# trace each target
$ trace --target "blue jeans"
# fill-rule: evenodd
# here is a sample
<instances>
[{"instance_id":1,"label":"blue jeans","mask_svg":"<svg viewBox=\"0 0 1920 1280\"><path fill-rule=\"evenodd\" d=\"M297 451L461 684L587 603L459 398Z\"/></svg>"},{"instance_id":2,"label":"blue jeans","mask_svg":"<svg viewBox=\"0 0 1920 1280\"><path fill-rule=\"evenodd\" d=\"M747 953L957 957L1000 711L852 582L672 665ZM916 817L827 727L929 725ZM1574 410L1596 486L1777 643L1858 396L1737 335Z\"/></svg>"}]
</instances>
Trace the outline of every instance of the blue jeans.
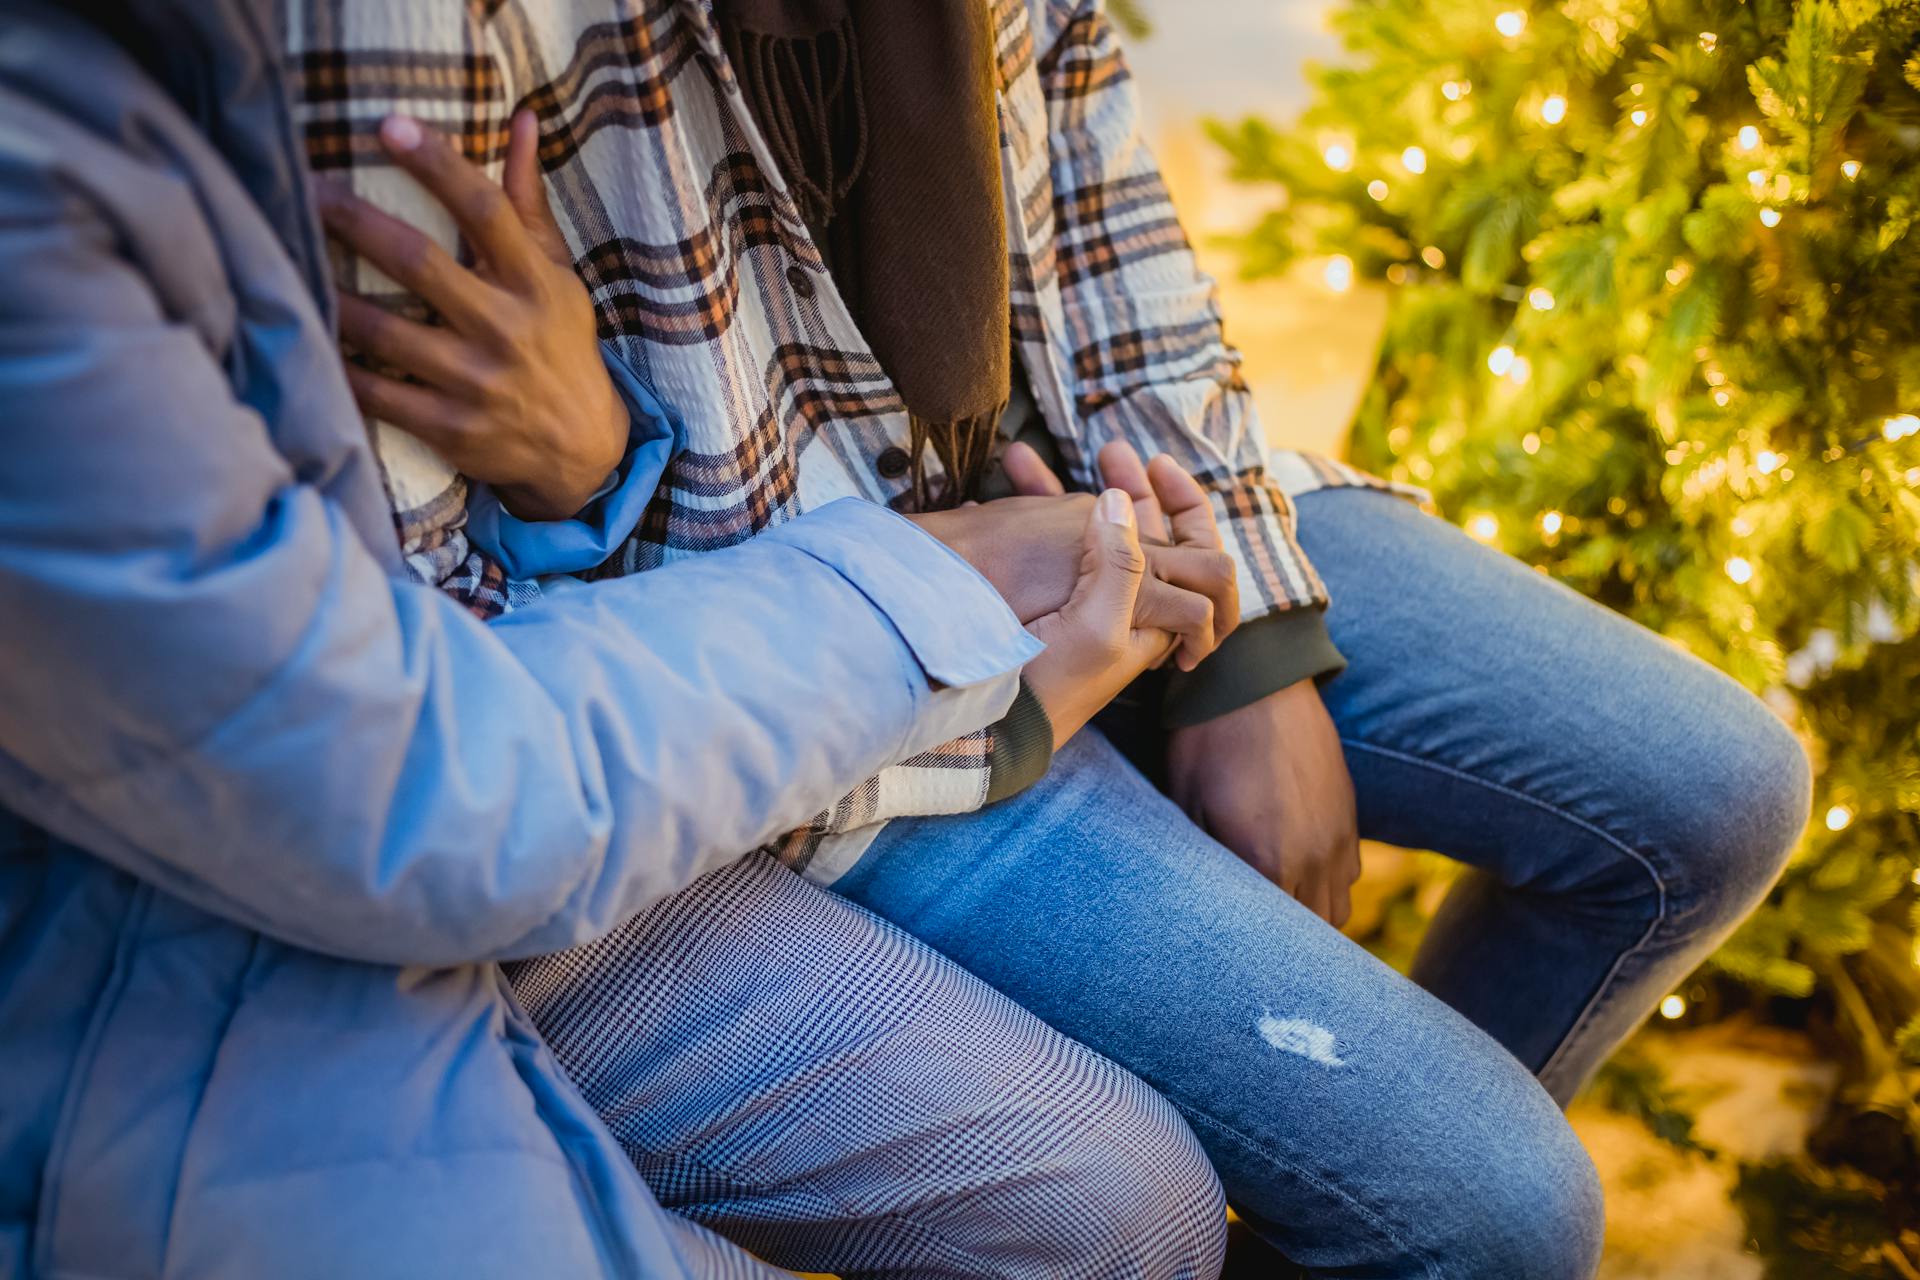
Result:
<instances>
[{"instance_id":1,"label":"blue jeans","mask_svg":"<svg viewBox=\"0 0 1920 1280\"><path fill-rule=\"evenodd\" d=\"M1190 1121L1242 1216L1293 1260L1321 1276L1577 1277L1592 1274L1600 1246L1600 1197L1593 1170L1557 1107L1765 892L1798 834L1809 807L1809 768L1795 739L1751 695L1663 641L1389 496L1345 489L1301 499L1300 536L1333 597L1328 626L1352 665L1322 690L1345 747L1365 837L1444 852L1469 866L1434 921L1408 981L1333 930L1201 832L1096 733L1072 741L1036 788L976 815L892 823L835 888L930 943L1056 1027L1128 1067L1164 1093Z\"/></svg>"}]
</instances>

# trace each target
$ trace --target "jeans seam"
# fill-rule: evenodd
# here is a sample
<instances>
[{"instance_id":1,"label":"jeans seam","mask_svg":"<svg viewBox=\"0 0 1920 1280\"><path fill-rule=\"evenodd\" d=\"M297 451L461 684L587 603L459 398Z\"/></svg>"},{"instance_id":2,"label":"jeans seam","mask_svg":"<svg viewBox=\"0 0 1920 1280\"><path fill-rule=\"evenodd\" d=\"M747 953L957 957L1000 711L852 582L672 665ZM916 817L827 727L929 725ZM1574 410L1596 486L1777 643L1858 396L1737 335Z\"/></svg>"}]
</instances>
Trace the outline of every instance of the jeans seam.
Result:
<instances>
[{"instance_id":1,"label":"jeans seam","mask_svg":"<svg viewBox=\"0 0 1920 1280\"><path fill-rule=\"evenodd\" d=\"M1442 774L1501 794L1541 810L1609 844L1643 867L1657 890L1657 910L1638 940L1616 958L1575 1020L1536 1075L1544 1080L1556 1069L1568 1047L1575 1042L1603 1008L1626 964L1650 944L1670 917L1670 900L1667 882L1651 858L1594 823L1555 804L1493 780L1484 778L1447 764L1408 753L1342 736L1343 746Z\"/></svg>"},{"instance_id":2,"label":"jeans seam","mask_svg":"<svg viewBox=\"0 0 1920 1280\"><path fill-rule=\"evenodd\" d=\"M1196 1108L1181 1107L1181 1111L1190 1121L1211 1129L1237 1142L1256 1158L1264 1160L1307 1182L1347 1205L1397 1247L1420 1260L1424 1273L1430 1277L1441 1277L1439 1265L1432 1255L1404 1236L1378 1213L1349 1192L1261 1143L1232 1125Z\"/></svg>"}]
</instances>

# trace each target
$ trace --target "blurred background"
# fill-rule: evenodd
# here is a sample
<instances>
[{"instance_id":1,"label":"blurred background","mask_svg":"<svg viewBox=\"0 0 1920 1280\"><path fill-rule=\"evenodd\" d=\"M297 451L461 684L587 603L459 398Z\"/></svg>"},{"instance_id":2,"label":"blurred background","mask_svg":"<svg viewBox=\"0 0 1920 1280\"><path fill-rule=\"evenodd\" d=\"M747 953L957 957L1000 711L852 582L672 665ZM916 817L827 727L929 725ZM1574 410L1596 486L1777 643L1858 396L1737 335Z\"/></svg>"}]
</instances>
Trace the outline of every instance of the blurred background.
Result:
<instances>
[{"instance_id":1,"label":"blurred background","mask_svg":"<svg viewBox=\"0 0 1920 1280\"><path fill-rule=\"evenodd\" d=\"M1818 775L1813 823L1770 902L1705 968L1675 991L1574 1110L1608 1187L1607 1277L1920 1279L1920 952L1914 943L1920 881L1920 269L1920 36L1920 6L1863 0L1567 0L1556 8L1489 0L1138 0L1114 5L1150 112L1157 150L1206 267L1222 282L1223 308L1273 441L1321 449L1432 489L1442 516L1688 647L1756 690L1806 742ZM1370 847L1354 934L1392 962L1404 961L1448 879L1446 864L1420 853Z\"/></svg>"}]
</instances>

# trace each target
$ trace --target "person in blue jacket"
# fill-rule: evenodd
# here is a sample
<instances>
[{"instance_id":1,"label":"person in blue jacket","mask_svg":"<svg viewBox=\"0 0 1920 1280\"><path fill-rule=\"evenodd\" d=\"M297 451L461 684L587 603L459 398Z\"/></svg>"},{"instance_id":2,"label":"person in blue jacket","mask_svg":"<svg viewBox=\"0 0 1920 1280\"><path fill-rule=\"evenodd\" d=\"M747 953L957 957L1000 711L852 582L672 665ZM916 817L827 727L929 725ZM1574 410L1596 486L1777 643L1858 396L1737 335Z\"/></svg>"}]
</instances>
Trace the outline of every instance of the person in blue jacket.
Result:
<instances>
[{"instance_id":1,"label":"person in blue jacket","mask_svg":"<svg viewBox=\"0 0 1920 1280\"><path fill-rule=\"evenodd\" d=\"M794 827L876 769L1000 717L1038 646L987 581L958 556L883 508L839 501L725 553L542 600L488 625L403 570L382 485L331 340L331 297L263 7L246 0L0 1L0 918L0 1277L747 1276L769 1269L695 1224L704 1206L815 1206L791 1263L888 1274L1205 1276L1220 1262L1221 1193L1190 1132L1158 1095L875 919L742 852ZM570 948L640 921L661 961L645 996L664 1068L650 1098L679 1146L624 1151L558 1068L504 982L498 962ZM1082 577L1044 634L1140 666L1171 637L1131 627L1143 558L1123 494L1089 524ZM686 1192L684 1216L662 1210L634 1161Z\"/></svg>"}]
</instances>

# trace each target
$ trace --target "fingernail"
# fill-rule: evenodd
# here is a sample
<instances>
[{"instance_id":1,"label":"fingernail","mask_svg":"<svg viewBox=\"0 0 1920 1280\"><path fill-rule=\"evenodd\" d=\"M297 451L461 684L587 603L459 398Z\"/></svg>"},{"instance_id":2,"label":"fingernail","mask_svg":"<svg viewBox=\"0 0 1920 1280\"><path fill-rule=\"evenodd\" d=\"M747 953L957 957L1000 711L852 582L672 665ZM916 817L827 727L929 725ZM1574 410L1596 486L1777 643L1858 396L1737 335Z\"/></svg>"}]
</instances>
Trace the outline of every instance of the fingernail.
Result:
<instances>
[{"instance_id":1,"label":"fingernail","mask_svg":"<svg viewBox=\"0 0 1920 1280\"><path fill-rule=\"evenodd\" d=\"M400 151L410 151L418 147L423 139L422 127L417 121L406 115L395 114L387 117L380 126L380 134L383 141L390 148Z\"/></svg>"},{"instance_id":2,"label":"fingernail","mask_svg":"<svg viewBox=\"0 0 1920 1280\"><path fill-rule=\"evenodd\" d=\"M1096 507L1099 517L1107 522L1129 526L1134 525L1135 517L1131 498L1125 491L1117 489L1107 489L1099 496Z\"/></svg>"}]
</instances>

